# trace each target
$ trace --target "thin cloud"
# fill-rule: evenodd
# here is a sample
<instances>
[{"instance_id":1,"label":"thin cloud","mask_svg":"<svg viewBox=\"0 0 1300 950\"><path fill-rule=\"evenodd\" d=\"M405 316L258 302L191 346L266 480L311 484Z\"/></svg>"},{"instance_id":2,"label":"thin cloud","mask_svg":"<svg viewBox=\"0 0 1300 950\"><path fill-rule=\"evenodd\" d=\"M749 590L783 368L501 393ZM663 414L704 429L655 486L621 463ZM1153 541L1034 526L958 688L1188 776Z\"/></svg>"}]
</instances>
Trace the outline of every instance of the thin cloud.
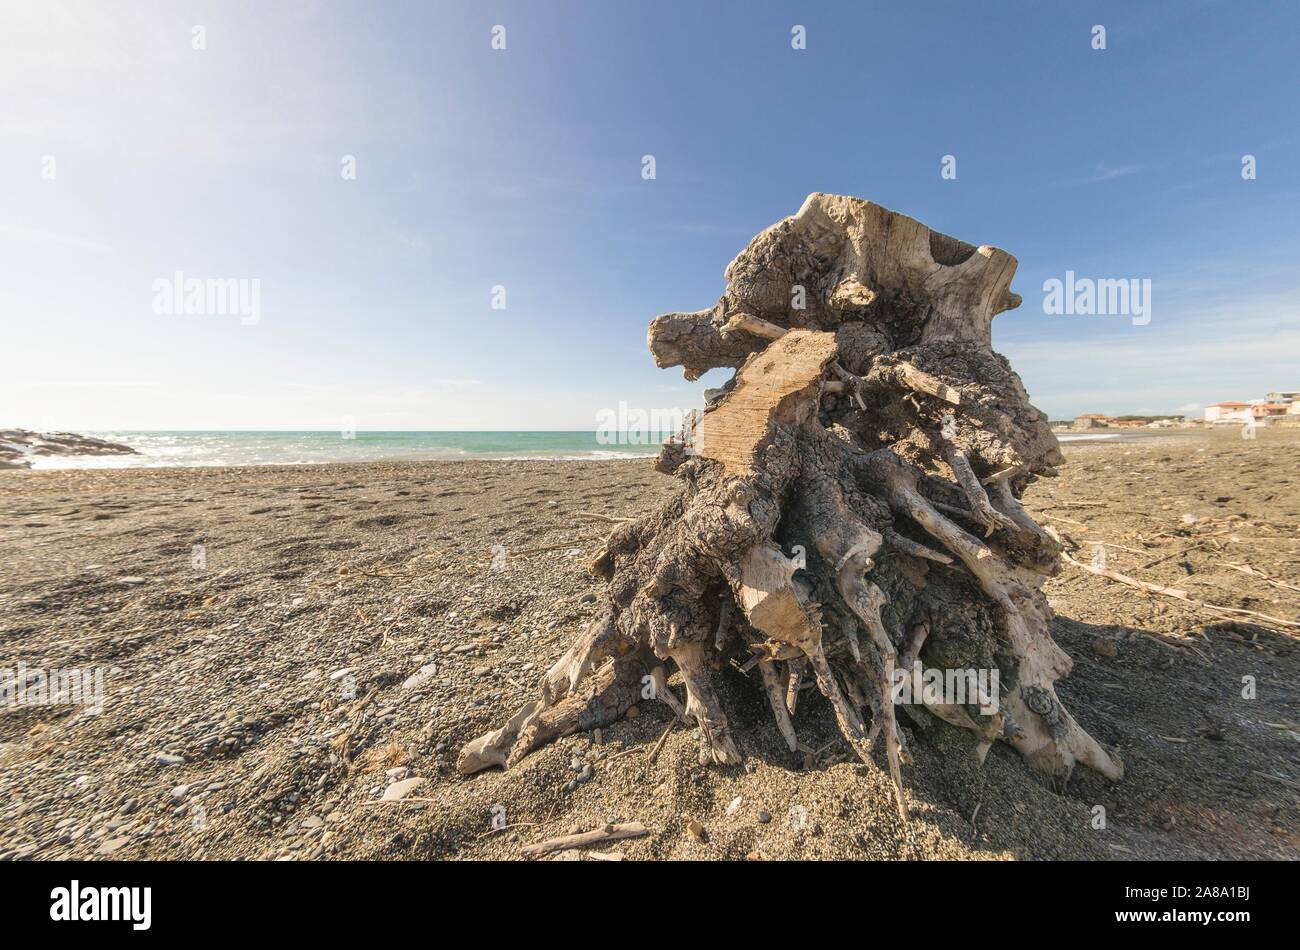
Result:
<instances>
[{"instance_id":1,"label":"thin cloud","mask_svg":"<svg viewBox=\"0 0 1300 950\"><path fill-rule=\"evenodd\" d=\"M433 249L430 239L421 234L409 234L394 232L393 237L398 243L421 256L431 256Z\"/></svg>"},{"instance_id":2,"label":"thin cloud","mask_svg":"<svg viewBox=\"0 0 1300 950\"><path fill-rule=\"evenodd\" d=\"M1158 300L1151 326L1133 327L1123 318L1088 317L1054 318L1093 322L1094 335L1081 339L1059 339L996 345L1019 371L1035 402L1055 418L1084 411L1133 411L1136 406L1197 407L1222 399L1260 398L1271 389L1300 388L1294 354L1300 351L1300 292L1290 291L1250 301L1223 301L1194 310L1182 308L1162 314Z\"/></svg>"},{"instance_id":3,"label":"thin cloud","mask_svg":"<svg viewBox=\"0 0 1300 950\"><path fill-rule=\"evenodd\" d=\"M1083 177L1063 180L1057 184L1064 186L1073 186L1099 183L1138 174L1144 170L1145 166L1138 164L1111 166L1104 164L1098 164L1090 175Z\"/></svg>"},{"instance_id":4,"label":"thin cloud","mask_svg":"<svg viewBox=\"0 0 1300 950\"><path fill-rule=\"evenodd\" d=\"M0 226L0 236L22 243L41 245L51 244L82 249L104 254L111 254L114 250L112 246L91 239L69 234L7 224Z\"/></svg>"}]
</instances>

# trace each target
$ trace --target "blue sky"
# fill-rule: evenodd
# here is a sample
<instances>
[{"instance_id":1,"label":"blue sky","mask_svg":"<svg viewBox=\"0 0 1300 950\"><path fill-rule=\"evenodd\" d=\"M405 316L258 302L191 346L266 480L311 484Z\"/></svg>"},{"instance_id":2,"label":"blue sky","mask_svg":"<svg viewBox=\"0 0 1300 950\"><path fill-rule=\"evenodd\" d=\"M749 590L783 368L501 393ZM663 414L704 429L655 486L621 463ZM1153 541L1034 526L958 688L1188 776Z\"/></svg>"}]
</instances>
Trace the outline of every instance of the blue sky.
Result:
<instances>
[{"instance_id":1,"label":"blue sky","mask_svg":"<svg viewBox=\"0 0 1300 950\"><path fill-rule=\"evenodd\" d=\"M970 242L995 244L1018 256L1022 307L995 321L995 346L1011 358L1037 404L1056 419L1085 411L1165 412L1300 387L1300 65L1300 6L1257 3L568 3L23 3L0 7L0 307L4 336L0 424L51 428L336 428L348 416L362 429L593 429L600 408L696 406L703 386L652 366L644 331L656 313L709 307L723 289L722 270L754 233L797 209L810 191L842 192L869 198ZM1152 322L1138 327L1126 316L1047 316L1042 283L1069 270L1086 277L1152 279ZM260 318L155 313L152 284L179 271L190 277L259 280ZM1244 154L1256 156L1257 180L1241 178ZM807 49L791 49L793 25L806 27ZM956 156L957 178L940 177L942 156ZM1093 25L1106 26L1106 50L1092 49ZM506 309L490 308L493 286L506 287ZM656 179L641 178L644 154L656 156ZM506 26L506 50L490 46L496 24ZM344 155L356 156L356 180L341 176ZM206 49L193 49L193 26L203 26Z\"/></svg>"}]
</instances>

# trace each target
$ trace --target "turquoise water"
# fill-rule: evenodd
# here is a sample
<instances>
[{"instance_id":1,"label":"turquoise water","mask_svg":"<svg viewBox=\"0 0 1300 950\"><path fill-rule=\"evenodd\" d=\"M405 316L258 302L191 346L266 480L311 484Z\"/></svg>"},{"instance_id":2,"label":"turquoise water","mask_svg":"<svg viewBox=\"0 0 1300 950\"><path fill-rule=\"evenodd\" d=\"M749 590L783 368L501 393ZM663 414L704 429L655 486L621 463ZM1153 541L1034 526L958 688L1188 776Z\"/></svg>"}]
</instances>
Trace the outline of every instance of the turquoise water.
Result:
<instances>
[{"instance_id":1,"label":"turquoise water","mask_svg":"<svg viewBox=\"0 0 1300 950\"><path fill-rule=\"evenodd\" d=\"M84 456L38 459L33 468L129 468L307 464L350 461L397 460L448 460L474 458L597 459L653 457L667 433L626 432L611 439L610 434L583 431L381 432L360 431L350 435L337 431L117 431L88 432L93 436L130 446L142 454L135 456Z\"/></svg>"},{"instance_id":2,"label":"turquoise water","mask_svg":"<svg viewBox=\"0 0 1300 950\"><path fill-rule=\"evenodd\" d=\"M141 454L132 456L76 456L33 459L35 469L82 468L143 468L254 465L294 465L354 461L397 460L438 460L508 458L565 460L587 460L654 457L667 433L630 432L617 434L576 431L498 431L356 432L351 438L338 431L115 431L92 431L85 434L131 446ZM1060 435L1062 442L1115 436Z\"/></svg>"}]
</instances>

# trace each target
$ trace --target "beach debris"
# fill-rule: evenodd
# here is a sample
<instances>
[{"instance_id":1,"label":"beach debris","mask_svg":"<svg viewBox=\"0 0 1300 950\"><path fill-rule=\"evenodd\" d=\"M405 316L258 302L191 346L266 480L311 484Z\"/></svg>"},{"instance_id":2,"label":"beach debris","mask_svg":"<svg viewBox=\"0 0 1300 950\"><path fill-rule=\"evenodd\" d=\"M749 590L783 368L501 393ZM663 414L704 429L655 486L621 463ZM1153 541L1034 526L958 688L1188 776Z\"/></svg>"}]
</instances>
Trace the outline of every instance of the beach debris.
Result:
<instances>
[{"instance_id":1,"label":"beach debris","mask_svg":"<svg viewBox=\"0 0 1300 950\"><path fill-rule=\"evenodd\" d=\"M520 852L526 856L538 856L554 852L581 848L604 842L645 836L650 833L644 824L637 822L628 822L620 824L608 824L596 830L567 835L523 846Z\"/></svg>"},{"instance_id":2,"label":"beach debris","mask_svg":"<svg viewBox=\"0 0 1300 950\"><path fill-rule=\"evenodd\" d=\"M634 521L635 519L631 517L626 517L612 516L596 512L584 511L577 511L573 513L575 517L582 517L594 519L616 524Z\"/></svg>"},{"instance_id":3,"label":"beach debris","mask_svg":"<svg viewBox=\"0 0 1300 950\"><path fill-rule=\"evenodd\" d=\"M1033 408L1018 376L991 347L991 320L1021 302L1010 288L1017 260L995 247L970 245L866 200L813 193L796 214L759 233L726 269L727 290L709 310L663 314L651 323L647 342L658 367L681 366L688 381L725 366L737 371L663 446L655 467L681 481L678 496L661 508L616 526L587 568L609 585L601 610L540 681L535 697L498 727L463 746L457 764L462 774L512 764L545 742L612 724L648 690L697 727L700 764L736 765L742 754L713 682L717 668L760 669L752 681L765 691L778 730L791 752L803 751L792 717L804 675L825 699L849 748L865 763L882 743L901 821L909 818L900 767L912 761L895 710L899 657L912 669L994 671L1012 687L981 697L916 697L938 718L978 733L980 758L993 741L1006 741L1036 770L1062 778L1080 763L1118 781L1124 766L1077 723L1055 694L1055 683L1073 664L1049 634L1050 608L1039 587L1058 569L1061 540L1038 524L1019 500L1032 481L1054 475L1064 459L1045 415ZM674 666L686 689L684 707L665 680ZM672 727L670 723L646 761L652 763Z\"/></svg>"},{"instance_id":4,"label":"beach debris","mask_svg":"<svg viewBox=\"0 0 1300 950\"><path fill-rule=\"evenodd\" d=\"M1278 581L1266 573L1248 565L1232 563L1225 563L1224 566L1236 571L1262 580L1269 585L1285 590L1300 592L1300 586Z\"/></svg>"},{"instance_id":5,"label":"beach debris","mask_svg":"<svg viewBox=\"0 0 1300 950\"><path fill-rule=\"evenodd\" d=\"M1157 594L1180 601L1194 608L1224 614L1254 617L1273 625L1293 629L1300 629L1300 622L1283 619L1247 609L1223 606L1194 599L1184 590L1141 580L1113 570L1102 569L1075 559L1065 552L1061 552L1061 558L1071 565L1133 588L1149 593Z\"/></svg>"}]
</instances>

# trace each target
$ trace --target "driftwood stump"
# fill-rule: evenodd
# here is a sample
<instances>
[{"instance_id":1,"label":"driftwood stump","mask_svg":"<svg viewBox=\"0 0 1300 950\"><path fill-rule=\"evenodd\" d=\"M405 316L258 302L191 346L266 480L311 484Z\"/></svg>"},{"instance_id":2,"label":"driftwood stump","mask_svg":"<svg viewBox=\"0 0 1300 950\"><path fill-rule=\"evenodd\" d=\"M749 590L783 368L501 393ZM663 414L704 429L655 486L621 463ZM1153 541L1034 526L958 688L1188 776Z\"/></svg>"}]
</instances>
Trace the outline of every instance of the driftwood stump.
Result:
<instances>
[{"instance_id":1,"label":"driftwood stump","mask_svg":"<svg viewBox=\"0 0 1300 950\"><path fill-rule=\"evenodd\" d=\"M995 740L1011 744L1035 770L1063 777L1079 762L1117 781L1123 764L1083 730L1059 701L1053 684L1071 669L1071 659L1051 640L1043 580L1058 570L1060 545L1018 502L1026 486L1064 462L1045 415L1032 406L1018 376L991 347L991 319L1021 302L1009 289L1017 261L999 248L966 244L872 203L851 197L812 194L797 213L760 233L726 270L727 292L707 311L665 314L652 321L647 341L658 366L681 366L689 380L719 366L738 371L661 451L656 467L679 478L681 491L664 508L617 528L588 567L609 583L603 612L541 679L538 696L499 728L465 745L457 763L462 774L511 763L546 741L613 722L648 691L698 726L701 763L739 763L741 754L711 681L724 658L758 666L777 727L792 751L802 748L793 720L802 680L809 676L831 707L844 738L866 763L879 739L906 819L899 764L910 761L895 709L931 716L977 733L980 758ZM903 706L894 686L913 672L997 671L997 694L952 703L947 696L914 696ZM665 682L674 665L685 685L684 708Z\"/></svg>"}]
</instances>

